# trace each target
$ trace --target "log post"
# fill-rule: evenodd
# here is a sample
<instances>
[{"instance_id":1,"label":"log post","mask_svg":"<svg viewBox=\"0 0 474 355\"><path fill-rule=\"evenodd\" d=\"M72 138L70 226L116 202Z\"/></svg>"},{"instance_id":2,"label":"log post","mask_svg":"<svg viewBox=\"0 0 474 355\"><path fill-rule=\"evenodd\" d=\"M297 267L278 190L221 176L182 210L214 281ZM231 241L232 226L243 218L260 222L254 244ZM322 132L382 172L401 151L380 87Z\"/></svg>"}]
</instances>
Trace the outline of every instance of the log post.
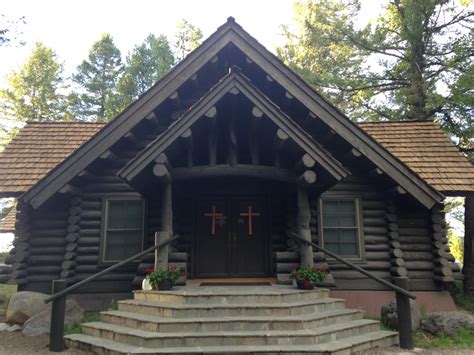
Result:
<instances>
[{"instance_id":1,"label":"log post","mask_svg":"<svg viewBox=\"0 0 474 355\"><path fill-rule=\"evenodd\" d=\"M275 158L274 163L275 167L281 167L281 159L280 155L281 149L282 149L284 144L289 141L289 136L281 129L276 130L276 135L274 140L275 154Z\"/></svg>"},{"instance_id":2,"label":"log post","mask_svg":"<svg viewBox=\"0 0 474 355\"><path fill-rule=\"evenodd\" d=\"M77 229L77 232L74 232L75 238L68 241L67 242L64 253L64 261L73 261L69 263L63 263L61 267L62 271L60 272L60 276L64 278L67 274L67 279L66 283L72 283L74 280L76 263L74 263L77 254L71 254L71 251L77 250L80 229L79 224L81 220L82 205L82 199L81 195L71 196L70 203L68 223L68 230ZM70 235L66 233L65 239Z\"/></svg>"},{"instance_id":3,"label":"log post","mask_svg":"<svg viewBox=\"0 0 474 355\"><path fill-rule=\"evenodd\" d=\"M442 204L438 204L433 207L431 211L432 233L433 233L432 244L433 255L437 257L439 263L443 264L448 262L447 257L448 259L449 252L447 252L448 247L447 243L435 239L435 234L445 237L447 236L444 210L444 206ZM435 275L435 279L442 280L445 282L452 282L455 280L452 276L452 270L449 268L438 267L433 270ZM440 261L444 259L447 261Z\"/></svg>"},{"instance_id":4,"label":"log post","mask_svg":"<svg viewBox=\"0 0 474 355\"><path fill-rule=\"evenodd\" d=\"M412 329L411 313L410 304L410 300L408 296L396 292L396 297L398 320L398 324L400 347L403 349L413 349L414 347ZM395 285L409 291L409 282L408 278L404 277L398 277L394 279Z\"/></svg>"},{"instance_id":5,"label":"log post","mask_svg":"<svg viewBox=\"0 0 474 355\"><path fill-rule=\"evenodd\" d=\"M53 352L61 352L65 349L63 336L64 330L65 315L66 305L66 294L53 300L51 313L49 345L49 350ZM66 280L55 280L52 284L52 294L54 294L64 290L67 286Z\"/></svg>"},{"instance_id":6,"label":"log post","mask_svg":"<svg viewBox=\"0 0 474 355\"><path fill-rule=\"evenodd\" d=\"M205 116L209 118L208 140L209 158L209 165L212 166L216 165L217 161L217 111L214 106L208 110Z\"/></svg>"},{"instance_id":7,"label":"log post","mask_svg":"<svg viewBox=\"0 0 474 355\"><path fill-rule=\"evenodd\" d=\"M297 221L297 233L310 243L311 241L311 234L310 225L311 217L310 208L307 190L301 186L297 186L297 206L298 210ZM300 254L301 262L302 266L313 267L314 263L313 258L313 250L312 246L308 244L302 243L300 250Z\"/></svg>"},{"instance_id":8,"label":"log post","mask_svg":"<svg viewBox=\"0 0 474 355\"><path fill-rule=\"evenodd\" d=\"M249 131L249 148L251 159L253 165L259 165L260 160L259 153L259 141L257 131L258 133L259 118L263 117L263 112L259 109L257 107L253 107L252 112L251 127Z\"/></svg>"},{"instance_id":9,"label":"log post","mask_svg":"<svg viewBox=\"0 0 474 355\"><path fill-rule=\"evenodd\" d=\"M161 232L157 232L155 235L155 243L158 243L170 238L173 234L173 218L172 195L172 186L171 182L166 182L163 186L162 206L161 227ZM168 266L169 244L159 250L155 250L155 268L160 267L167 268Z\"/></svg>"},{"instance_id":10,"label":"log post","mask_svg":"<svg viewBox=\"0 0 474 355\"><path fill-rule=\"evenodd\" d=\"M193 140L192 133L191 129L187 129L181 136L181 138L184 142L187 155L187 167L189 168L193 167Z\"/></svg>"},{"instance_id":11,"label":"log post","mask_svg":"<svg viewBox=\"0 0 474 355\"><path fill-rule=\"evenodd\" d=\"M391 257L390 261L392 266L390 270L393 277L397 277L406 276L408 273L407 269L403 267L404 263L403 254L402 250L400 248L400 242L398 242L399 236L398 229L399 231L398 218L396 213L396 209L395 205L393 201L388 201L386 209L386 213L385 217L388 231L387 237L388 235L390 249L389 253Z\"/></svg>"},{"instance_id":12,"label":"log post","mask_svg":"<svg viewBox=\"0 0 474 355\"><path fill-rule=\"evenodd\" d=\"M464 290L466 294L474 295L474 193L467 193L465 200L465 226L464 249L464 265L463 269L464 279Z\"/></svg>"}]
</instances>

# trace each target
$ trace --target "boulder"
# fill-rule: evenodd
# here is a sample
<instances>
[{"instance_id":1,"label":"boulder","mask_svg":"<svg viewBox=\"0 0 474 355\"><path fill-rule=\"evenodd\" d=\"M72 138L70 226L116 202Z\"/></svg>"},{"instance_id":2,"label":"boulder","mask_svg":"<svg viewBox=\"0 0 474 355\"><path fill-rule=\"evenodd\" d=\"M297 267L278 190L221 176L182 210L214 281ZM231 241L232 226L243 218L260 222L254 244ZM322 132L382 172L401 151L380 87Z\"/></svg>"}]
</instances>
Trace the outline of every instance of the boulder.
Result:
<instances>
[{"instance_id":1,"label":"boulder","mask_svg":"<svg viewBox=\"0 0 474 355\"><path fill-rule=\"evenodd\" d=\"M397 301L393 300L381 308L381 322L387 327L398 331L398 316L396 302ZM421 312L419 307L414 300L410 300L411 315L412 327L413 330L417 330L420 326L421 316Z\"/></svg>"},{"instance_id":2,"label":"boulder","mask_svg":"<svg viewBox=\"0 0 474 355\"><path fill-rule=\"evenodd\" d=\"M0 290L0 316L2 316L3 317L6 313L6 311L8 303L9 298L8 297L5 293Z\"/></svg>"},{"instance_id":3,"label":"boulder","mask_svg":"<svg viewBox=\"0 0 474 355\"><path fill-rule=\"evenodd\" d=\"M23 334L27 336L36 336L44 334L49 334L50 329L51 309L50 304L46 309L39 313L33 316L24 323ZM65 322L65 326L69 326L80 322L83 318L83 310L74 299L71 299L66 300Z\"/></svg>"},{"instance_id":4,"label":"boulder","mask_svg":"<svg viewBox=\"0 0 474 355\"><path fill-rule=\"evenodd\" d=\"M432 313L425 317L421 322L421 329L434 335L436 335L439 333L443 333L449 335L453 335L457 333L460 328L464 328L469 329L474 331L474 316L460 312L435 312L437 313Z\"/></svg>"},{"instance_id":5,"label":"boulder","mask_svg":"<svg viewBox=\"0 0 474 355\"><path fill-rule=\"evenodd\" d=\"M28 319L34 315L39 313L48 307L43 301L49 296L41 293L26 291L22 291L16 293L12 295L8 304L6 315L6 321L9 323L24 324Z\"/></svg>"}]
</instances>

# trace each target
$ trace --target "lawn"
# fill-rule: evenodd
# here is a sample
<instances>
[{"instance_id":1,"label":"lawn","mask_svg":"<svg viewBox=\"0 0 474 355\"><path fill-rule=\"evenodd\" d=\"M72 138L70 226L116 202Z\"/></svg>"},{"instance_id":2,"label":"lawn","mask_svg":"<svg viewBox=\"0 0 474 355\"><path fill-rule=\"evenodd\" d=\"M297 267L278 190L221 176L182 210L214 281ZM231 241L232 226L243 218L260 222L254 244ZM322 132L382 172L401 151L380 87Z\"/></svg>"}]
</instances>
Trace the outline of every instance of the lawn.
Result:
<instances>
[{"instance_id":1,"label":"lawn","mask_svg":"<svg viewBox=\"0 0 474 355\"><path fill-rule=\"evenodd\" d=\"M8 296L10 296L16 292L17 290L17 286L15 285L0 284L0 293L4 293Z\"/></svg>"}]
</instances>

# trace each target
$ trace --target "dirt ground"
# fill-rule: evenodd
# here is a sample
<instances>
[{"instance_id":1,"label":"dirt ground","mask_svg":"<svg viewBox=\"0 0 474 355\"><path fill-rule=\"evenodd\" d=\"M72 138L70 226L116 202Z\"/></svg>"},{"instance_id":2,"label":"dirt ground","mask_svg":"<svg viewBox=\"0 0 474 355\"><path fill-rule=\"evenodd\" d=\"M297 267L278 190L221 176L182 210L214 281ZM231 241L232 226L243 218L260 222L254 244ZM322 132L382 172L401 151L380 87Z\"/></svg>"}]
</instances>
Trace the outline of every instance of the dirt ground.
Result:
<instances>
[{"instance_id":1,"label":"dirt ground","mask_svg":"<svg viewBox=\"0 0 474 355\"><path fill-rule=\"evenodd\" d=\"M378 349L374 349L366 351L360 352L356 355L418 355L466 355L470 354L470 355L474 354L474 350L468 349L457 350L453 349L436 350L430 349L416 349L409 351L401 349L397 347L390 347L388 348Z\"/></svg>"},{"instance_id":2,"label":"dirt ground","mask_svg":"<svg viewBox=\"0 0 474 355\"><path fill-rule=\"evenodd\" d=\"M16 355L17 354L21 355L26 354L30 355L35 354L59 354L48 351L49 336L48 335L33 337L24 336L20 331L14 332L9 332L5 331L0 333L0 354ZM76 350L68 350L60 354L73 354L84 355L89 354L88 352Z\"/></svg>"}]
</instances>

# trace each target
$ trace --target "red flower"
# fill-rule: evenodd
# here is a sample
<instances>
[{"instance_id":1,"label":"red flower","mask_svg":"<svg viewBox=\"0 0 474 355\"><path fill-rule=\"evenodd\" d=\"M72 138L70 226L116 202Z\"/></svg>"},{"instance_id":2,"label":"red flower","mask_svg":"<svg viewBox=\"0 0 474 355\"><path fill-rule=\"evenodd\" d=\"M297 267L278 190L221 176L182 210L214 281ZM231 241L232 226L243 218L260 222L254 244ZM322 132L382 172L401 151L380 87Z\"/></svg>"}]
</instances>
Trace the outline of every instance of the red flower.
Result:
<instances>
[{"instance_id":1,"label":"red flower","mask_svg":"<svg viewBox=\"0 0 474 355\"><path fill-rule=\"evenodd\" d=\"M309 287L310 286L310 282L308 280L304 280L304 287Z\"/></svg>"},{"instance_id":2,"label":"red flower","mask_svg":"<svg viewBox=\"0 0 474 355\"><path fill-rule=\"evenodd\" d=\"M295 263L293 263L291 267L293 268L291 269L298 269L299 268L299 264Z\"/></svg>"},{"instance_id":3,"label":"red flower","mask_svg":"<svg viewBox=\"0 0 474 355\"><path fill-rule=\"evenodd\" d=\"M154 268L145 268L144 272L147 274L151 273L155 271Z\"/></svg>"},{"instance_id":4,"label":"red flower","mask_svg":"<svg viewBox=\"0 0 474 355\"><path fill-rule=\"evenodd\" d=\"M181 276L187 276L187 273L184 271L182 271L181 274Z\"/></svg>"},{"instance_id":5,"label":"red flower","mask_svg":"<svg viewBox=\"0 0 474 355\"><path fill-rule=\"evenodd\" d=\"M294 271L293 276L296 280L298 277L298 272Z\"/></svg>"}]
</instances>

